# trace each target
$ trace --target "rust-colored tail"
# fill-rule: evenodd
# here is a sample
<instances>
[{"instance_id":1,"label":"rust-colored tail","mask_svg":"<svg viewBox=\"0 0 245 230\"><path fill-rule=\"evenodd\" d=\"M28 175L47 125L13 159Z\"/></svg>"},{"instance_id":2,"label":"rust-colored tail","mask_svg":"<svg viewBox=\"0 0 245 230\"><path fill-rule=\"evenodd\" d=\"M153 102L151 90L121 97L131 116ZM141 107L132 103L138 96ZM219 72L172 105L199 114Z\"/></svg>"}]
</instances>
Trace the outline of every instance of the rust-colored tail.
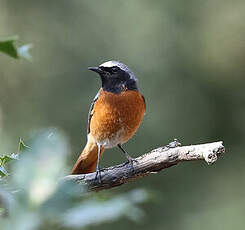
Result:
<instances>
[{"instance_id":1,"label":"rust-colored tail","mask_svg":"<svg viewBox=\"0 0 245 230\"><path fill-rule=\"evenodd\" d=\"M96 168L98 155L98 148L96 142L90 138L89 137L86 145L81 154L77 160L71 172L71 174L82 174L94 172ZM101 156L105 149L102 146L101 150L100 155Z\"/></svg>"}]
</instances>

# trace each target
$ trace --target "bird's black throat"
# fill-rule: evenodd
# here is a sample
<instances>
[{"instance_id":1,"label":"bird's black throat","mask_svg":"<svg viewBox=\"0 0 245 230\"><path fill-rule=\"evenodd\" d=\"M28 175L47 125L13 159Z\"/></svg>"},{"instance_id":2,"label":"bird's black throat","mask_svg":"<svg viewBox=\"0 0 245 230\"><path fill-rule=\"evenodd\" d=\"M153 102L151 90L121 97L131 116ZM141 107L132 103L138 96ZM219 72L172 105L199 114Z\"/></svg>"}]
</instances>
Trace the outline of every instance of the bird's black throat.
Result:
<instances>
[{"instance_id":1,"label":"bird's black throat","mask_svg":"<svg viewBox=\"0 0 245 230\"><path fill-rule=\"evenodd\" d=\"M120 79L115 78L105 79L102 78L102 87L104 91L106 91L114 93L119 94L123 91L132 90L138 90L137 83L134 79L129 79L125 81L123 81Z\"/></svg>"}]
</instances>

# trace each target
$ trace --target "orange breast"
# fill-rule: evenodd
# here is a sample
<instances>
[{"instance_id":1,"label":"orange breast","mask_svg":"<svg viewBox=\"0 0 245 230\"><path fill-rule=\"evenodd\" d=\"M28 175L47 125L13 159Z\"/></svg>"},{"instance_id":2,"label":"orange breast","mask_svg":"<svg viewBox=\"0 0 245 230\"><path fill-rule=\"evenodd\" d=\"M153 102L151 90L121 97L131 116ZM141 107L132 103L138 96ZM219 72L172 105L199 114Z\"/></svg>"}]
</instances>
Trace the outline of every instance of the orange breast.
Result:
<instances>
[{"instance_id":1,"label":"orange breast","mask_svg":"<svg viewBox=\"0 0 245 230\"><path fill-rule=\"evenodd\" d=\"M93 114L90 125L90 132L97 142L103 145L104 147L109 148L116 146L118 144L122 144L128 141L132 137L139 127L145 112L145 105L144 100L141 94L137 91L130 90L117 94L101 90L99 98L94 105Z\"/></svg>"}]
</instances>

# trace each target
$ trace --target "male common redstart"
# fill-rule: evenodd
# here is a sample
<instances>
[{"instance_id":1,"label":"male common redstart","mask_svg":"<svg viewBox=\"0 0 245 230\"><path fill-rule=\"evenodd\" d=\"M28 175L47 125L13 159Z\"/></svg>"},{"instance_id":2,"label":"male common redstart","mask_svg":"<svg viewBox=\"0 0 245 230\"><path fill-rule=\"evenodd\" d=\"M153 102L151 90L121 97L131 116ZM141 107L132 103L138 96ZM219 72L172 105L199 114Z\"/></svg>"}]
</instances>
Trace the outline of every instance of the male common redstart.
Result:
<instances>
[{"instance_id":1,"label":"male common redstart","mask_svg":"<svg viewBox=\"0 0 245 230\"><path fill-rule=\"evenodd\" d=\"M88 116L87 139L87 143L81 154L75 164L72 170L71 174L81 174L94 172L96 168L96 177L100 170L99 164L100 162L100 157L106 148L112 148L118 146L124 153L131 164L133 160L127 152L121 146L132 137L139 127L145 112L145 101L143 96L139 93L137 85L137 79L132 71L123 63L116 61L108 61L97 67L91 67L88 69L99 74L102 82L102 87L95 97L91 105Z\"/></svg>"}]
</instances>

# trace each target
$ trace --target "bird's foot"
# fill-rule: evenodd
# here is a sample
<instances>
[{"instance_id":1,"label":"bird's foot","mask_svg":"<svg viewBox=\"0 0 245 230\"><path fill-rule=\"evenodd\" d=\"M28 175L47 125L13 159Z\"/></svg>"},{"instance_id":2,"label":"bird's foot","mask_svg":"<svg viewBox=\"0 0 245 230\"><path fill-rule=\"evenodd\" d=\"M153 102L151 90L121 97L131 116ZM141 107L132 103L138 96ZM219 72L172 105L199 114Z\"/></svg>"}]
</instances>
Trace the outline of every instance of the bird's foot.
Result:
<instances>
[{"instance_id":1,"label":"bird's foot","mask_svg":"<svg viewBox=\"0 0 245 230\"><path fill-rule=\"evenodd\" d=\"M181 145L181 144L175 137L174 140L167 145L168 148L174 148L182 146Z\"/></svg>"},{"instance_id":2,"label":"bird's foot","mask_svg":"<svg viewBox=\"0 0 245 230\"><path fill-rule=\"evenodd\" d=\"M97 179L100 184L102 181L101 174L101 170L98 168L96 168L96 172L95 179L96 181Z\"/></svg>"},{"instance_id":3,"label":"bird's foot","mask_svg":"<svg viewBox=\"0 0 245 230\"><path fill-rule=\"evenodd\" d=\"M126 158L128 159L128 163L131 167L134 172L134 163L136 163L137 165L138 161L134 158L130 157Z\"/></svg>"}]
</instances>

